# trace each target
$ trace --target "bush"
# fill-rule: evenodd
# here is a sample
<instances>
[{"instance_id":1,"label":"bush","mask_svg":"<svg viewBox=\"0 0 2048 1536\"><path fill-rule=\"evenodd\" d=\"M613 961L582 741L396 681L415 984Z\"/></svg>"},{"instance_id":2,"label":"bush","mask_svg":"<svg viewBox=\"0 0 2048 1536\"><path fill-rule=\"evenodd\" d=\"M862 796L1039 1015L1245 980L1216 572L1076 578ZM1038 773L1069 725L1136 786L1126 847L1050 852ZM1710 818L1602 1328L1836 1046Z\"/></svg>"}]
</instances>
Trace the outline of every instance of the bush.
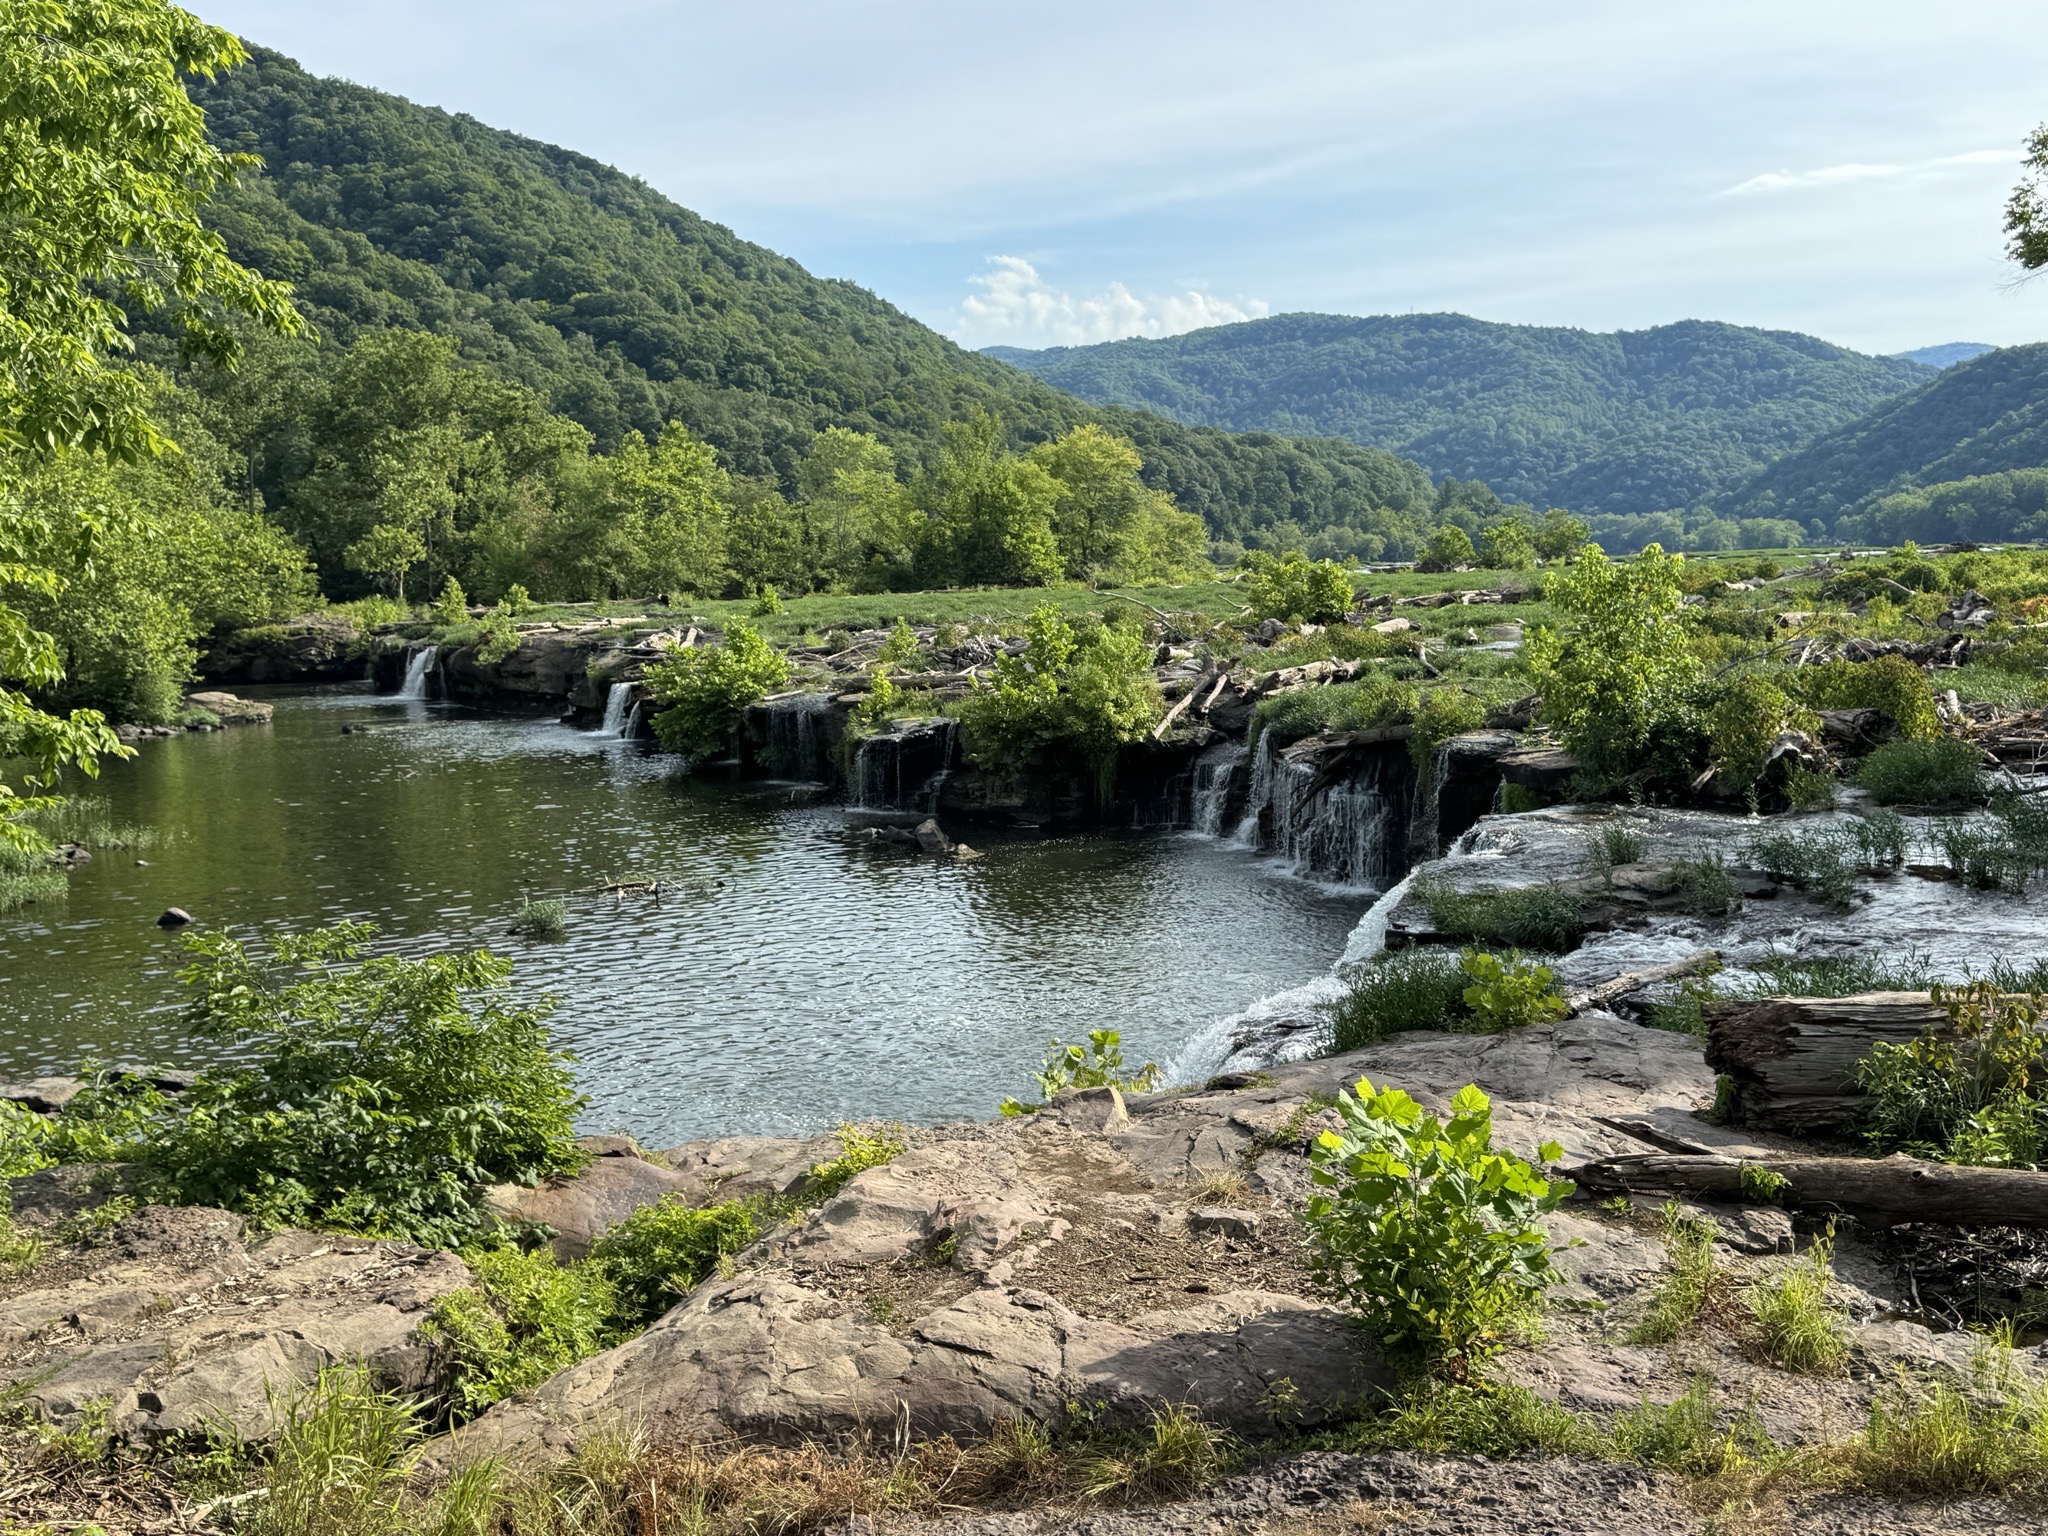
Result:
<instances>
[{"instance_id":1,"label":"bush","mask_svg":"<svg viewBox=\"0 0 2048 1536\"><path fill-rule=\"evenodd\" d=\"M1342 1129L1323 1133L1310 1156L1316 1188L1306 1214L1319 1279L1346 1298L1385 1347L1431 1363L1468 1368L1501 1348L1507 1334L1527 1326L1557 1275L1539 1218L1557 1209L1573 1188L1567 1181L1547 1180L1526 1161L1493 1148L1490 1100L1470 1084L1452 1098L1453 1119L1443 1125L1400 1089L1377 1090L1362 1078L1353 1092L1338 1095ZM1538 1156L1547 1163L1563 1155L1560 1146L1545 1144Z\"/></svg>"},{"instance_id":2,"label":"bush","mask_svg":"<svg viewBox=\"0 0 2048 1536\"><path fill-rule=\"evenodd\" d=\"M747 706L786 684L789 675L787 663L746 620L734 619L728 625L719 648L674 650L647 668L643 678L655 701L664 707L651 722L662 745L695 761L708 760L724 751Z\"/></svg>"},{"instance_id":3,"label":"bush","mask_svg":"<svg viewBox=\"0 0 2048 1536\"><path fill-rule=\"evenodd\" d=\"M1817 709L1874 708L1884 714L1904 737L1923 740L1942 734L1929 679L1917 665L1898 655L1888 655L1863 663L1838 660L1795 670L1791 676L1806 703Z\"/></svg>"},{"instance_id":4,"label":"bush","mask_svg":"<svg viewBox=\"0 0 2048 1536\"><path fill-rule=\"evenodd\" d=\"M468 597L458 580L451 574L446 579L442 590L431 611L433 619L440 624L450 626L466 623L468 619Z\"/></svg>"},{"instance_id":5,"label":"bush","mask_svg":"<svg viewBox=\"0 0 2048 1536\"><path fill-rule=\"evenodd\" d=\"M1536 566L1538 553L1532 527L1524 518L1511 517L1484 530L1481 537L1478 563L1487 569L1522 570Z\"/></svg>"},{"instance_id":6,"label":"bush","mask_svg":"<svg viewBox=\"0 0 2048 1536\"><path fill-rule=\"evenodd\" d=\"M1410 751L1419 770L1426 771L1430 756L1436 746L1456 736L1479 728L1486 719L1486 706L1479 698L1460 688L1436 688L1423 693L1413 712L1414 731L1409 742Z\"/></svg>"},{"instance_id":7,"label":"bush","mask_svg":"<svg viewBox=\"0 0 2048 1536\"><path fill-rule=\"evenodd\" d=\"M1982 755L1973 744L1953 738L1941 737L1932 739L1901 739L1878 746L1858 767L1853 781L1883 804L1947 805L1983 798Z\"/></svg>"},{"instance_id":8,"label":"bush","mask_svg":"<svg viewBox=\"0 0 2048 1536\"><path fill-rule=\"evenodd\" d=\"M1735 789L1753 785L1763 773L1771 750L1782 734L1790 730L1817 731L1819 719L1796 703L1775 680L1753 673L1735 679L1708 708L1707 717L1711 759L1722 783Z\"/></svg>"},{"instance_id":9,"label":"bush","mask_svg":"<svg viewBox=\"0 0 2048 1536\"><path fill-rule=\"evenodd\" d=\"M483 666L494 666L504 661L518 650L520 638L509 611L502 604L492 608L484 617L477 642L476 659Z\"/></svg>"},{"instance_id":10,"label":"bush","mask_svg":"<svg viewBox=\"0 0 2048 1536\"><path fill-rule=\"evenodd\" d=\"M1423 554L1416 564L1417 571L1430 573L1445 572L1473 564L1478 557L1469 533L1455 524L1446 524L1439 527L1430 537Z\"/></svg>"},{"instance_id":11,"label":"bush","mask_svg":"<svg viewBox=\"0 0 2048 1536\"><path fill-rule=\"evenodd\" d=\"M186 941L195 958L182 977L196 995L189 1012L194 1027L241 1064L209 1070L174 1101L160 1096L147 1105L148 1123L133 1126L140 1189L154 1200L234 1209L268 1225L324 1226L446 1247L473 1235L485 1221L472 1197L480 1184L525 1183L581 1165L572 1120L584 1102L574 1093L569 1058L553 1050L545 1024L548 1006L513 1007L499 999L511 965L482 951L420 958L359 958L375 928L346 924L302 935L274 937L261 957L227 934L203 934Z\"/></svg>"},{"instance_id":12,"label":"bush","mask_svg":"<svg viewBox=\"0 0 2048 1536\"><path fill-rule=\"evenodd\" d=\"M1325 730L1340 731L1372 729L1392 725L1411 716L1418 702L1413 687L1376 673L1356 681L1271 695L1257 704L1249 732L1254 743L1268 730L1278 731L1285 738L1294 738Z\"/></svg>"},{"instance_id":13,"label":"bush","mask_svg":"<svg viewBox=\"0 0 2048 1536\"><path fill-rule=\"evenodd\" d=\"M1459 965L1471 983L1462 993L1462 1001L1471 1012L1475 1028L1485 1032L1497 1032L1561 1018L1569 1011L1565 999L1552 987L1553 973L1547 965L1524 960L1518 951L1510 951L1505 957L1469 949L1462 954Z\"/></svg>"},{"instance_id":14,"label":"bush","mask_svg":"<svg viewBox=\"0 0 2048 1536\"><path fill-rule=\"evenodd\" d=\"M732 1201L695 1208L673 1193L655 1204L639 1207L592 1245L589 1263L600 1267L616 1292L618 1313L632 1331L665 1313L683 1295L717 1271L721 1263L753 1243L763 1232L764 1208L750 1202Z\"/></svg>"},{"instance_id":15,"label":"bush","mask_svg":"<svg viewBox=\"0 0 2048 1536\"><path fill-rule=\"evenodd\" d=\"M1324 623L1341 619L1350 611L1355 595L1345 568L1332 561L1312 561L1299 551L1291 551L1278 558L1258 552L1247 553L1240 565L1247 572L1247 596L1253 620L1277 619Z\"/></svg>"},{"instance_id":16,"label":"bush","mask_svg":"<svg viewBox=\"0 0 2048 1536\"><path fill-rule=\"evenodd\" d=\"M1570 948L1580 935L1583 902L1575 893L1550 885L1528 887L1458 891L1439 881L1418 880L1413 891L1439 932L1451 940L1559 952Z\"/></svg>"},{"instance_id":17,"label":"bush","mask_svg":"<svg viewBox=\"0 0 2048 1536\"><path fill-rule=\"evenodd\" d=\"M1812 1242L1806 1255L1753 1286L1747 1298L1758 1352L1774 1365L1804 1374L1827 1375L1839 1372L1847 1358L1846 1313L1830 1301L1828 1293L1832 1277L1833 1232Z\"/></svg>"},{"instance_id":18,"label":"bush","mask_svg":"<svg viewBox=\"0 0 2048 1536\"><path fill-rule=\"evenodd\" d=\"M560 938L566 931L567 903L560 898L538 899L528 898L512 919L511 930L515 935L537 938Z\"/></svg>"},{"instance_id":19,"label":"bush","mask_svg":"<svg viewBox=\"0 0 2048 1536\"><path fill-rule=\"evenodd\" d=\"M1106 791L1113 778L1119 748L1142 738L1161 715L1159 691L1151 670L1151 647L1142 633L1121 626L1094 624L1079 632L1057 609L1047 606L1034 611L1028 623L1028 644L1022 656L1004 655L996 660L992 684L978 686L959 707L970 756L979 762L1009 769L1025 768L1045 757L1075 757L1094 770L1099 787Z\"/></svg>"},{"instance_id":20,"label":"bush","mask_svg":"<svg viewBox=\"0 0 2048 1536\"><path fill-rule=\"evenodd\" d=\"M1978 980L1959 987L1936 983L1929 994L1947 1016L1947 1025L1905 1044L1879 1043L1857 1064L1856 1078L1865 1095L1859 1123L1863 1134L1878 1147L1969 1165L2034 1166L2048 1142L2048 1105L2040 1091L2048 1046L2038 1029L2048 1005L2038 991L2015 997L2004 994L1997 980Z\"/></svg>"}]
</instances>

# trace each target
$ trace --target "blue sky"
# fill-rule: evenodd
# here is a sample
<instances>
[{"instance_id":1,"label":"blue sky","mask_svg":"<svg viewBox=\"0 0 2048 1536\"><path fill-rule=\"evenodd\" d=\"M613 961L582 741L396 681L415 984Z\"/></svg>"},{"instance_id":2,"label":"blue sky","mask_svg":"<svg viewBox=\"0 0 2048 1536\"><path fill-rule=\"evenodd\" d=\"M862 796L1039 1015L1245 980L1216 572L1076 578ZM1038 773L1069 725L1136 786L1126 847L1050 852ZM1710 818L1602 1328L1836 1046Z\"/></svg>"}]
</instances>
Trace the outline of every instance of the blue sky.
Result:
<instances>
[{"instance_id":1,"label":"blue sky","mask_svg":"<svg viewBox=\"0 0 2048 1536\"><path fill-rule=\"evenodd\" d=\"M965 344L1040 345L1172 332L1262 313L1456 310L1495 320L1620 329L1695 317L1798 330L1875 352L1964 339L2002 344L2048 338L2048 279L2020 285L2002 255L2001 213L2028 129L2048 117L2048 8L2037 1L1633 0L1179 3L1047 0L1028 8L907 0L220 0L200 13L306 65L595 155L821 274L855 280Z\"/></svg>"}]
</instances>

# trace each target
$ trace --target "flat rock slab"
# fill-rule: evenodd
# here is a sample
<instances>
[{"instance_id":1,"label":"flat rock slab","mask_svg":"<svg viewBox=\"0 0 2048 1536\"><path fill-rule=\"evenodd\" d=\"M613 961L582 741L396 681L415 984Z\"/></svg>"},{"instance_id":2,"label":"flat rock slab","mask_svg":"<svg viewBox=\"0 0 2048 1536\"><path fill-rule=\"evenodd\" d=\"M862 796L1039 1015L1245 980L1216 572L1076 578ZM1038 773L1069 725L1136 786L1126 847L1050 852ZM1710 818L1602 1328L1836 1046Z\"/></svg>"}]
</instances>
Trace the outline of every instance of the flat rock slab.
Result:
<instances>
[{"instance_id":1,"label":"flat rock slab","mask_svg":"<svg viewBox=\"0 0 2048 1536\"><path fill-rule=\"evenodd\" d=\"M421 1391L431 1384L433 1360L416 1329L435 1300L471 1283L470 1271L454 1254L393 1243L286 1231L249 1241L238 1216L205 1208L143 1207L115 1225L99 1248L56 1254L0 1295L0 1386L47 1421L69 1428L94 1404L107 1404L115 1432L138 1444L227 1424L246 1439L261 1440L273 1432L273 1407L330 1365L360 1359L386 1387Z\"/></svg>"}]
</instances>

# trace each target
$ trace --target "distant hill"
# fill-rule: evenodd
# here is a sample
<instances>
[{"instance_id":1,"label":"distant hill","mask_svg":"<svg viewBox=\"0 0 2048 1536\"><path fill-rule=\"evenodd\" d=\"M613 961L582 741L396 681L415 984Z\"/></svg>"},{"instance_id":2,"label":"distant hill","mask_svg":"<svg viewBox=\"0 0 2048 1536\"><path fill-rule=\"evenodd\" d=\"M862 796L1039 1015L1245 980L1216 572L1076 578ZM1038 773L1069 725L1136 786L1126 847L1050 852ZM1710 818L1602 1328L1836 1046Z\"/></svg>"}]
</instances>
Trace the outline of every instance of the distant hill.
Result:
<instances>
[{"instance_id":1,"label":"distant hill","mask_svg":"<svg viewBox=\"0 0 2048 1536\"><path fill-rule=\"evenodd\" d=\"M1614 334L1492 323L1454 314L1359 317L1289 314L1180 335L1038 351L991 347L988 353L1090 401L1154 410L1177 420L1235 429L1336 435L1415 459L1437 474L1484 480L1503 496L1586 513L1675 509L1726 495L1770 462L1855 419L1930 376L1920 363L1867 356L1806 336L1696 320Z\"/></svg>"},{"instance_id":2,"label":"distant hill","mask_svg":"<svg viewBox=\"0 0 2048 1536\"><path fill-rule=\"evenodd\" d=\"M1937 368L1946 368L1997 349L1988 343L1956 342L1929 346L1890 355L1895 358Z\"/></svg>"},{"instance_id":3,"label":"distant hill","mask_svg":"<svg viewBox=\"0 0 2048 1536\"><path fill-rule=\"evenodd\" d=\"M651 434L673 418L716 447L729 468L789 484L816 432L832 424L875 433L913 466L934 454L942 424L982 407L998 415L1014 443L1032 442L1092 419L1134 438L1146 454L1146 476L1231 539L1278 520L1371 530L1394 553L1434 522L1435 485L1419 465L1348 442L1236 435L1125 410L1096 408L954 343L853 283L825 279L690 212L633 178L582 155L342 81L314 77L280 54L258 49L248 66L188 83L218 143L262 155L267 170L217 198L208 215L237 258L296 284L299 305L334 345L382 326L430 330L456 339L468 360L531 388L610 447L630 428Z\"/></svg>"},{"instance_id":4,"label":"distant hill","mask_svg":"<svg viewBox=\"0 0 2048 1536\"><path fill-rule=\"evenodd\" d=\"M1949 367L1924 384L1768 467L1747 486L1729 509L1735 515L1827 520L1861 511L1891 493L2048 465L2048 342L1994 350Z\"/></svg>"}]
</instances>

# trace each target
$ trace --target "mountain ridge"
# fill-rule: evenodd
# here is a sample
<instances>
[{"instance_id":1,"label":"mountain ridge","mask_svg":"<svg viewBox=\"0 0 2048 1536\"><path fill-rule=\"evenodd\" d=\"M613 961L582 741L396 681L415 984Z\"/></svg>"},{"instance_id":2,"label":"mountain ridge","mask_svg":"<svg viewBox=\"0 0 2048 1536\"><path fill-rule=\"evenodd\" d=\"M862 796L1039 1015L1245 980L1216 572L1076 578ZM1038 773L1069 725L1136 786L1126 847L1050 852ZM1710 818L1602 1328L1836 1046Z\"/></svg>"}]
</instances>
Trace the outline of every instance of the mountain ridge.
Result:
<instances>
[{"instance_id":1,"label":"mountain ridge","mask_svg":"<svg viewBox=\"0 0 2048 1536\"><path fill-rule=\"evenodd\" d=\"M1770 462L1931 376L1920 363L1868 356L1804 334L1690 319L1635 332L1511 325L1450 313L1358 317L1295 313L1233 323L1176 336L1042 350L984 349L988 354L1097 403L1114 403L1232 429L1329 432L1415 459L1435 474L1484 480L1503 495L1583 512L1634 512L1690 505L1730 494Z\"/></svg>"}]
</instances>

